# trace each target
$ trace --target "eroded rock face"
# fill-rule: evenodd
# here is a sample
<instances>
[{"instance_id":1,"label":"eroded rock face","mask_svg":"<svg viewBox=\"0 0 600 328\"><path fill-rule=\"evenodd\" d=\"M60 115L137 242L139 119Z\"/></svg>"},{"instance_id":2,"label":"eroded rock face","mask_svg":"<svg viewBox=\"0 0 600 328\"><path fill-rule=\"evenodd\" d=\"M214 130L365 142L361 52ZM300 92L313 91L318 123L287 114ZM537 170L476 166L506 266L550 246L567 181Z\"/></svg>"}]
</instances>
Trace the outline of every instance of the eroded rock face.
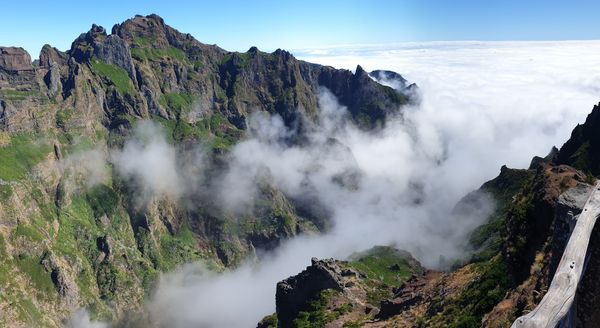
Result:
<instances>
[{"instance_id":1,"label":"eroded rock face","mask_svg":"<svg viewBox=\"0 0 600 328\"><path fill-rule=\"evenodd\" d=\"M136 79L133 62L128 44L122 39L115 35L108 35L102 42L97 44L94 50L94 54L99 60L109 64L115 65L122 68L127 72L129 76L134 82L136 85Z\"/></svg>"},{"instance_id":2,"label":"eroded rock face","mask_svg":"<svg viewBox=\"0 0 600 328\"><path fill-rule=\"evenodd\" d=\"M344 288L342 275L342 271L333 259L318 260L316 257L311 259L312 264L299 274L288 278L278 283L276 290L276 310L280 327L291 327L293 320L299 312L305 308L308 301L316 296L322 291L328 289L341 290Z\"/></svg>"},{"instance_id":3,"label":"eroded rock face","mask_svg":"<svg viewBox=\"0 0 600 328\"><path fill-rule=\"evenodd\" d=\"M0 68L6 71L12 72L25 71L33 70L33 68L30 55L23 48L17 47L0 47Z\"/></svg>"},{"instance_id":4,"label":"eroded rock face","mask_svg":"<svg viewBox=\"0 0 600 328\"><path fill-rule=\"evenodd\" d=\"M42 264L46 270L50 275L56 289L67 306L71 308L77 306L79 299L79 287L69 273L65 264L55 255L51 253L47 253L42 260Z\"/></svg>"},{"instance_id":5,"label":"eroded rock face","mask_svg":"<svg viewBox=\"0 0 600 328\"><path fill-rule=\"evenodd\" d=\"M55 48L47 44L42 47L41 53L40 51L39 66L42 68L49 68L54 64L52 63L56 64L60 67L66 65L68 57L66 53L62 52Z\"/></svg>"},{"instance_id":6,"label":"eroded rock face","mask_svg":"<svg viewBox=\"0 0 600 328\"><path fill-rule=\"evenodd\" d=\"M35 86L35 71L32 64L30 55L22 48L14 47L0 47L0 88L8 88L12 89L16 88L25 89L30 89Z\"/></svg>"},{"instance_id":7,"label":"eroded rock face","mask_svg":"<svg viewBox=\"0 0 600 328\"><path fill-rule=\"evenodd\" d=\"M46 84L48 89L48 97L52 98L63 92L62 91L62 86L60 70L60 65L53 61L48 72L44 78Z\"/></svg>"}]
</instances>

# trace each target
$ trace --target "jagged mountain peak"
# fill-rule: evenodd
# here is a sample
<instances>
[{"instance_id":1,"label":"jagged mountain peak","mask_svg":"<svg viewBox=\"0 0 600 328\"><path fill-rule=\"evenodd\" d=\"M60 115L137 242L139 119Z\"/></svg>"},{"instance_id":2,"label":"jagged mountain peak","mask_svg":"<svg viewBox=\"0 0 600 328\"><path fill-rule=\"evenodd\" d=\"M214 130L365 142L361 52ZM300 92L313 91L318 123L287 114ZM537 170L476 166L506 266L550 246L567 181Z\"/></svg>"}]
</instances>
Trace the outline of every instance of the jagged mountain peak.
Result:
<instances>
[{"instance_id":1,"label":"jagged mountain peak","mask_svg":"<svg viewBox=\"0 0 600 328\"><path fill-rule=\"evenodd\" d=\"M386 116L396 112L412 96L381 85L369 78L360 65L355 72L299 61L288 51L278 49L271 53L261 52L255 46L244 53L226 51L214 45L203 44L189 34L178 32L157 15L137 16L113 26L111 35L103 27L93 24L90 30L76 38L68 51L64 53L50 46L45 46L40 53L38 68L49 70L54 63L52 74L43 77L42 90L53 97L59 94L65 99L74 99L74 89L79 85L75 77L90 69L92 81L96 80L108 96L97 102L109 118L106 122L113 127L119 125L110 119L124 113L141 118L156 115L168 119L180 119L183 104L187 123L194 123L203 116L219 113L238 129L245 129L247 116L257 110L280 114L287 126L298 125L301 120L313 120L317 112L318 96L321 86L329 89L349 111L356 124L365 129L372 129L384 124ZM23 50L19 68L31 67L29 56ZM25 79L17 79L35 90L37 83L32 75ZM181 96L189 101L169 104L168 98ZM0 67L14 65L8 62ZM196 111L190 112L193 103ZM111 94L114 88L118 94ZM46 75L45 70L38 73Z\"/></svg>"}]
</instances>

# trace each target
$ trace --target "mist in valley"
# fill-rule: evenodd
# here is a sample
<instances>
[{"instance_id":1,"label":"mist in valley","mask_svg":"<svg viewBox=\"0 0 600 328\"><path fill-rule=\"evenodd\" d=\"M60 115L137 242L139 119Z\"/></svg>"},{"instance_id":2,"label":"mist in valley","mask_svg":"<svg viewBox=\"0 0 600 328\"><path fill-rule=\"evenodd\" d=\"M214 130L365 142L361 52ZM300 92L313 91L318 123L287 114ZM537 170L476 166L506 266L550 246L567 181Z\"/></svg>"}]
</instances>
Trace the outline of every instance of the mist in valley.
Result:
<instances>
[{"instance_id":1,"label":"mist in valley","mask_svg":"<svg viewBox=\"0 0 600 328\"><path fill-rule=\"evenodd\" d=\"M463 259L472 251L466 243L469 232L484 222L495 205L486 195L479 195L477 205L468 212L454 213L453 209L461 198L498 174L501 165L525 168L534 155L545 155L553 145L560 146L577 122L582 122L594 103L600 86L600 63L592 56L600 50L599 42L565 42L561 43L435 43L353 48L341 47L296 52L303 59L336 67L353 68L360 63L366 70L389 69L418 84L420 103L406 106L381 129L374 132L363 132L349 121L347 111L326 88L319 93L319 113L316 122L306 128L304 142L288 142L298 132L284 125L280 117L257 113L248 118L248 137L231 149L228 168L216 183L206 184L201 177L205 168L201 146L188 156L182 156L169 143L159 127L149 121L138 125L122 150L112 150L105 157L119 175L140 187L141 198L158 197L184 198L197 193L212 194L218 206L236 214L251 205L258 192L258 183L265 178L291 198L315 200L328 211L330 227L321 235L302 235L285 242L273 251L258 252L259 262L251 259L237 268L220 273L211 272L204 263L191 263L162 276L146 307L150 321L164 327L249 327L275 310L275 287L277 282L304 269L312 257L344 259L353 253L378 245L390 245L409 251L428 268L444 269L450 262ZM84 310L74 314L71 324L76 327L99 327L109 325L90 321ZM394 81L380 81L395 87Z\"/></svg>"}]
</instances>

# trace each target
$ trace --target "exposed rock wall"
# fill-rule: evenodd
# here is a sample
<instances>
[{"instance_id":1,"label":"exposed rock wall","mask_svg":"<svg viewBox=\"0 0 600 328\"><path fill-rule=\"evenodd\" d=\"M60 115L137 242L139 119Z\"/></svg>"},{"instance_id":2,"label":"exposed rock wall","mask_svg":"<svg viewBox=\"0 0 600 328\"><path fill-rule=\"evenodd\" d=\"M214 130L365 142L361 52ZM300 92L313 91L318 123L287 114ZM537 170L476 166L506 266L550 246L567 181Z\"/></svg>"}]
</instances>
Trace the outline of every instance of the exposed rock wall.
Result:
<instances>
[{"instance_id":1,"label":"exposed rock wall","mask_svg":"<svg viewBox=\"0 0 600 328\"><path fill-rule=\"evenodd\" d=\"M316 296L322 291L327 289L340 290L344 289L343 275L348 273L342 271L336 264L333 259L320 260L313 258L310 265L303 271L297 275L288 278L278 283L276 290L276 310L280 327L291 327L293 320L300 311L306 308L307 302Z\"/></svg>"}]
</instances>

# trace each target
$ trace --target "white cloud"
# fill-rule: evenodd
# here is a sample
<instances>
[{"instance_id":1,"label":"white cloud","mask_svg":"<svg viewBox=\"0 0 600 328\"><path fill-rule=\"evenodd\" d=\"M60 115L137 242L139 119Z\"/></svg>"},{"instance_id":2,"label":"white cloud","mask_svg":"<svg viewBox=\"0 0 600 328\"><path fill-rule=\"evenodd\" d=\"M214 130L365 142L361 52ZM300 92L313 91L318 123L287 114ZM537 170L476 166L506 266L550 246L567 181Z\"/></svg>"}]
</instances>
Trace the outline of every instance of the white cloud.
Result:
<instances>
[{"instance_id":1,"label":"white cloud","mask_svg":"<svg viewBox=\"0 0 600 328\"><path fill-rule=\"evenodd\" d=\"M109 171L107 165L107 159L106 150L99 147L97 148L76 152L59 161L59 167L63 172L67 171L72 174L77 181L81 180L87 188L89 188L101 183L105 183L109 178Z\"/></svg>"},{"instance_id":2,"label":"white cloud","mask_svg":"<svg viewBox=\"0 0 600 328\"><path fill-rule=\"evenodd\" d=\"M147 199L155 195L174 197L179 197L189 190L195 188L195 183L201 171L202 164L200 151L192 150L185 154L178 154L176 148L168 143L162 128L151 121L141 121L135 126L132 136L126 142L121 150L114 150L111 154L111 161L117 173L121 176L133 182L139 189L142 199ZM190 161L193 165L187 165Z\"/></svg>"},{"instance_id":3,"label":"white cloud","mask_svg":"<svg viewBox=\"0 0 600 328\"><path fill-rule=\"evenodd\" d=\"M67 328L107 328L108 324L101 322L91 320L89 313L83 309L79 309L73 312L66 325Z\"/></svg>"}]
</instances>

